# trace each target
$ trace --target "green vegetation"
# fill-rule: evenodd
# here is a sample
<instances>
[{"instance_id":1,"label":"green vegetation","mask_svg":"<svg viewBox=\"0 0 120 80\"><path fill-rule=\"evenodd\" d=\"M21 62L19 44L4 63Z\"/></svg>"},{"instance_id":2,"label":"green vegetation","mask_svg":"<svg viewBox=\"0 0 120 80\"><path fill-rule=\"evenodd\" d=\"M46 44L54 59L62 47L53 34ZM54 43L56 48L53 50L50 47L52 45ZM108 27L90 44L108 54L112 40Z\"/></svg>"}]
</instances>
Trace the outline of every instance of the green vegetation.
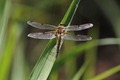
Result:
<instances>
[{"instance_id":1,"label":"green vegetation","mask_svg":"<svg viewBox=\"0 0 120 80\"><path fill-rule=\"evenodd\" d=\"M101 80L113 75L118 72L120 71L120 65L117 65L113 67L106 71L96 75L96 71L97 69L96 65L98 56L97 57L97 52L98 46L120 45L120 38L119 40L120 34L119 30L120 20L120 16L119 18L120 11L118 6L114 0L105 0L97 1L99 0L94 0L95 4L98 5L102 12L113 27L115 35L119 38L107 38L99 39L100 33L100 31L98 27L101 27L100 23L94 19L89 19L92 15L88 15L91 16L86 18L90 20L90 22L94 22L94 26L92 29L88 29L88 35L92 36L93 40L81 43L76 44L76 42L72 41L62 41L60 53L56 59L56 39L50 40L48 43L47 40L39 40L31 39L27 37L27 34L31 32L30 29L26 23L26 22L30 20L39 22L43 23L54 24L59 24L71 25L71 23L75 23L71 21L76 18L81 20L77 20L79 21L83 21L78 17L80 16L79 12L79 10L75 16L76 11L79 5L82 9L79 9L81 14L82 12L83 14L86 8L81 6L83 6L83 2L86 6L87 5L89 4L84 3L87 0L72 0L71 2L64 0L51 0L50 2L46 0L26 1L20 0L14 1L16 0L1 0L0 3L0 80L47 80L45 79L52 80L59 80L57 79L64 80ZM77 63L76 64L78 58L79 62ZM37 31L38 30L32 30L34 31L32 32ZM85 58L82 61L81 58ZM90 7L88 5L87 9Z\"/></svg>"}]
</instances>

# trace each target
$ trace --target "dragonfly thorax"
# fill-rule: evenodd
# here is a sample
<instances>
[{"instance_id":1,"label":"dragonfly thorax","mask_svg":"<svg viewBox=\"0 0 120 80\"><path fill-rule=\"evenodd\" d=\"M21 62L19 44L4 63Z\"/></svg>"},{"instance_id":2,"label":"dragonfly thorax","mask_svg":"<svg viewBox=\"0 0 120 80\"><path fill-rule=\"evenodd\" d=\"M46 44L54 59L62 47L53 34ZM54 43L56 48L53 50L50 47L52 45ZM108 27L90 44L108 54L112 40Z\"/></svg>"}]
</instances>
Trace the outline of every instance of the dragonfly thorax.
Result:
<instances>
[{"instance_id":1,"label":"dragonfly thorax","mask_svg":"<svg viewBox=\"0 0 120 80\"><path fill-rule=\"evenodd\" d=\"M65 31L65 27L63 26L58 26L56 29L55 33L56 37L57 35L61 35L61 36L65 34L66 32Z\"/></svg>"}]
</instances>

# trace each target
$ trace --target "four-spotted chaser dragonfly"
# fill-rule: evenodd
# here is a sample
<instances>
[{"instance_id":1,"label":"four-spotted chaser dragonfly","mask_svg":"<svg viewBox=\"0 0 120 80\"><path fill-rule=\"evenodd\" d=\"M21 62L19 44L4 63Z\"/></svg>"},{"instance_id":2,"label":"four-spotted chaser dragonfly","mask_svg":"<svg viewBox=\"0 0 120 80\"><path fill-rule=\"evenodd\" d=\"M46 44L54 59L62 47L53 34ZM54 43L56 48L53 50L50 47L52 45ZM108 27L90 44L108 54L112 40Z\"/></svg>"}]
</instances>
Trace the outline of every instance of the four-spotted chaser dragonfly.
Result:
<instances>
[{"instance_id":1,"label":"four-spotted chaser dragonfly","mask_svg":"<svg viewBox=\"0 0 120 80\"><path fill-rule=\"evenodd\" d=\"M94 24L90 23L79 25L72 25L67 27L62 24L61 24L57 26L45 24L38 23L36 22L29 21L26 23L33 27L43 30L51 30L46 32L32 33L28 34L28 37L39 39L51 39L56 38L57 39L56 43L57 47L57 50L56 51L58 55L59 51L61 40L62 39L68 40L81 41L91 40L92 38L88 36L84 35L77 35L75 36L69 33L68 31L77 31L86 29L92 27L93 25Z\"/></svg>"}]
</instances>

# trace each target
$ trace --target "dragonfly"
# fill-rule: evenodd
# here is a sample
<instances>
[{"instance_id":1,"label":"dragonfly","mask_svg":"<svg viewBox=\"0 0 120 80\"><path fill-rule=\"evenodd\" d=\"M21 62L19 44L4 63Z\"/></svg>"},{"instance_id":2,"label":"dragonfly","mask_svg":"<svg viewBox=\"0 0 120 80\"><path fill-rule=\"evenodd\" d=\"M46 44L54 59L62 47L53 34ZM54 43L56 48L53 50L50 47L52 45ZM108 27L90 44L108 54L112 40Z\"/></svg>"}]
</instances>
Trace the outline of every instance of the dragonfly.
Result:
<instances>
[{"instance_id":1,"label":"dragonfly","mask_svg":"<svg viewBox=\"0 0 120 80\"><path fill-rule=\"evenodd\" d=\"M93 26L93 24L92 23L88 23L80 25L76 25L64 26L63 24L59 24L58 26L46 24L42 24L37 22L29 21L28 20L27 24L33 27L43 30L48 30L46 31L35 33L29 33L28 36L29 37L37 39L51 39L56 38L56 42L57 48L56 52L58 55L60 48L61 41L62 39L65 40L63 39L67 40L80 41L85 41L93 39L89 36L85 35L81 35L77 34L79 35L74 35L69 32L72 31L78 31L82 30L87 29Z\"/></svg>"}]
</instances>

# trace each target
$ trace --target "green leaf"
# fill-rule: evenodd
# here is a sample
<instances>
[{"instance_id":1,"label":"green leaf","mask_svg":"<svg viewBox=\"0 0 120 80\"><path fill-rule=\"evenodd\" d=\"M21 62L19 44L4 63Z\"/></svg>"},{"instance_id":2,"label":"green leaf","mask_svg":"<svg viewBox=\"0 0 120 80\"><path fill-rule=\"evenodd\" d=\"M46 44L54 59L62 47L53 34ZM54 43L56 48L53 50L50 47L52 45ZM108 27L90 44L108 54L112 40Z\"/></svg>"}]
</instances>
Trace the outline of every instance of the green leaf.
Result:
<instances>
[{"instance_id":1,"label":"green leaf","mask_svg":"<svg viewBox=\"0 0 120 80\"><path fill-rule=\"evenodd\" d=\"M73 0L65 15L61 22L61 24L68 25L70 25L76 11L79 4L80 0Z\"/></svg>"},{"instance_id":2,"label":"green leaf","mask_svg":"<svg viewBox=\"0 0 120 80\"><path fill-rule=\"evenodd\" d=\"M51 50L50 51L51 47L54 47L55 43L55 39L52 40L50 40L50 41L43 52L41 56L36 64L36 65L33 70L33 71L30 76L29 79L32 80L41 80L39 79L44 80L46 80L50 72L51 68L52 67L54 63L56 58L56 53L55 55L56 51L56 48L54 48ZM48 53L52 52L51 53L51 54Z\"/></svg>"},{"instance_id":3,"label":"green leaf","mask_svg":"<svg viewBox=\"0 0 120 80\"><path fill-rule=\"evenodd\" d=\"M19 39L22 32L21 27L17 24L13 25L12 26L9 31L10 31L10 33L7 38L6 43L3 44L6 44L4 50L4 52L2 53L4 53L1 59L0 64L1 64L0 69L0 80L6 80L4 79L8 77L5 77L9 75L8 74L10 67L11 63L14 53L14 51L17 45L17 43ZM16 32L17 30L17 34Z\"/></svg>"},{"instance_id":4,"label":"green leaf","mask_svg":"<svg viewBox=\"0 0 120 80\"><path fill-rule=\"evenodd\" d=\"M38 60L29 78L29 80L46 80L48 77L51 70L56 59L56 49L55 42L56 44L56 39L52 39L54 40L50 40L50 41L43 52L41 56ZM62 20L60 24L70 25L68 24L70 24L76 10L78 6L78 4L80 0L73 0L68 10Z\"/></svg>"},{"instance_id":5,"label":"green leaf","mask_svg":"<svg viewBox=\"0 0 120 80\"><path fill-rule=\"evenodd\" d=\"M89 62L85 62L75 75L72 80L80 80L83 74L88 66Z\"/></svg>"},{"instance_id":6,"label":"green leaf","mask_svg":"<svg viewBox=\"0 0 120 80\"><path fill-rule=\"evenodd\" d=\"M70 50L69 50L65 53L63 53L64 55L59 56L62 57L57 60L55 65L54 66L53 70L56 71L66 62L74 58L75 57L79 56L77 55L82 55L82 52L87 49L92 49L90 48L96 47L100 45L107 45L120 44L120 42L119 44L120 38L104 38L106 39L94 40L90 41L86 43L81 43L81 44L76 46Z\"/></svg>"},{"instance_id":7,"label":"green leaf","mask_svg":"<svg viewBox=\"0 0 120 80\"><path fill-rule=\"evenodd\" d=\"M108 70L105 72L98 75L93 78L87 80L102 80L110 76L111 75L112 75L120 71L120 65L119 65L115 67L109 70Z\"/></svg>"},{"instance_id":8,"label":"green leaf","mask_svg":"<svg viewBox=\"0 0 120 80\"><path fill-rule=\"evenodd\" d=\"M4 5L4 1L1 0L0 3L2 4L3 2L4 6L3 10L0 10L1 15L0 16L0 47L1 51L0 49L0 55L3 55L2 53L4 52L2 52L4 48L5 38L6 34L6 30L8 22L10 16L9 12L10 14L11 1L10 0L6 0L5 4ZM0 5L2 8L3 6ZM1 56L0 57L1 60Z\"/></svg>"}]
</instances>

